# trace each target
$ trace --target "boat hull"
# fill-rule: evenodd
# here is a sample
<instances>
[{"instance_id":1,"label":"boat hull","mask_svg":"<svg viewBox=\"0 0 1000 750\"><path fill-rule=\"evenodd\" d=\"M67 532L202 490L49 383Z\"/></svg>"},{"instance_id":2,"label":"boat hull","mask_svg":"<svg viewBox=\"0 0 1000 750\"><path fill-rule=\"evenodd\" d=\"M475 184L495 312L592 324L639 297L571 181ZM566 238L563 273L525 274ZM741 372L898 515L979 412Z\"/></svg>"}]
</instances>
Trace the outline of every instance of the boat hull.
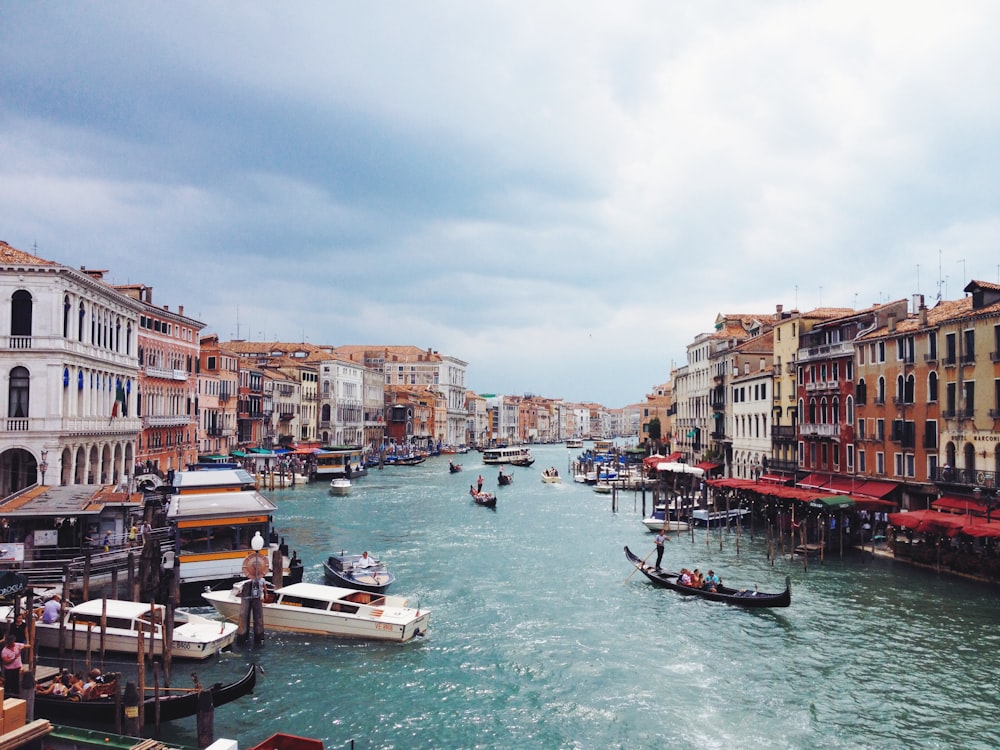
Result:
<instances>
[{"instance_id":1,"label":"boat hull","mask_svg":"<svg viewBox=\"0 0 1000 750\"><path fill-rule=\"evenodd\" d=\"M651 566L647 565L626 546L625 553L628 560L652 583L660 587L670 589L680 594L709 600L746 608L774 608L790 606L790 579L786 576L785 591L778 593L762 593L754 591L732 589L724 586L718 586L715 592L695 588L681 584L677 573L656 570Z\"/></svg>"},{"instance_id":2,"label":"boat hull","mask_svg":"<svg viewBox=\"0 0 1000 750\"><path fill-rule=\"evenodd\" d=\"M355 555L343 555L341 556L332 556L323 562L325 578L331 585L365 591L373 593L384 594L395 580L395 576L383 565L358 571L351 569L346 568L361 556Z\"/></svg>"}]
</instances>

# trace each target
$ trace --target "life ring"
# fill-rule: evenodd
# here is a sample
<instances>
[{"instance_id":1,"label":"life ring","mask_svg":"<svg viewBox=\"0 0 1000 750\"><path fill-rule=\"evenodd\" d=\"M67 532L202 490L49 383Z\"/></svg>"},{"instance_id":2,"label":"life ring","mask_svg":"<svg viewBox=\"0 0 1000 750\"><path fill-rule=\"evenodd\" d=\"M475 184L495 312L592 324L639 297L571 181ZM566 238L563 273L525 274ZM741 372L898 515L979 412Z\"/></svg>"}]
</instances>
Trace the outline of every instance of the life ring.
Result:
<instances>
[{"instance_id":1,"label":"life ring","mask_svg":"<svg viewBox=\"0 0 1000 750\"><path fill-rule=\"evenodd\" d=\"M979 485L984 485L986 478L985 472L979 471L976 476L976 483Z\"/></svg>"}]
</instances>

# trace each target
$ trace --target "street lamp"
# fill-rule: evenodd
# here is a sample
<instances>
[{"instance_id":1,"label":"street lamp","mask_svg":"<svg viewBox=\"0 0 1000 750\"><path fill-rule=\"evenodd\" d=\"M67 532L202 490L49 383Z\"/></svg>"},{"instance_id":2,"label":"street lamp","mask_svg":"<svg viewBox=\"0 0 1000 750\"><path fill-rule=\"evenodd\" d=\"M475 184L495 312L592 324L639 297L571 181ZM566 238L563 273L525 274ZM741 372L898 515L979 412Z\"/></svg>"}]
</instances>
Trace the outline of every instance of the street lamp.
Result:
<instances>
[{"instance_id":1,"label":"street lamp","mask_svg":"<svg viewBox=\"0 0 1000 750\"><path fill-rule=\"evenodd\" d=\"M41 483L44 487L45 483L45 474L48 468L47 457L48 451L43 449L40 453L41 460L39 465L39 469L41 473Z\"/></svg>"}]
</instances>

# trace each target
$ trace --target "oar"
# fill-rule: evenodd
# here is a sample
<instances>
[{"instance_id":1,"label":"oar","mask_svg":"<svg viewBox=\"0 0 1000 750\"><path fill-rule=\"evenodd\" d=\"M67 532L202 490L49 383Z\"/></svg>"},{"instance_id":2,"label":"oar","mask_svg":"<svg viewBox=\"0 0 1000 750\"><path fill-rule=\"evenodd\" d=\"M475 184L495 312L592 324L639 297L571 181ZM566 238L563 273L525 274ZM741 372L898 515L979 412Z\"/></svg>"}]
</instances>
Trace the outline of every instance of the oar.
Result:
<instances>
[{"instance_id":1,"label":"oar","mask_svg":"<svg viewBox=\"0 0 1000 750\"><path fill-rule=\"evenodd\" d=\"M634 570L629 575L624 582L626 582L639 570L641 566L636 566ZM644 566L649 557L656 551L655 547L642 561L642 565Z\"/></svg>"}]
</instances>

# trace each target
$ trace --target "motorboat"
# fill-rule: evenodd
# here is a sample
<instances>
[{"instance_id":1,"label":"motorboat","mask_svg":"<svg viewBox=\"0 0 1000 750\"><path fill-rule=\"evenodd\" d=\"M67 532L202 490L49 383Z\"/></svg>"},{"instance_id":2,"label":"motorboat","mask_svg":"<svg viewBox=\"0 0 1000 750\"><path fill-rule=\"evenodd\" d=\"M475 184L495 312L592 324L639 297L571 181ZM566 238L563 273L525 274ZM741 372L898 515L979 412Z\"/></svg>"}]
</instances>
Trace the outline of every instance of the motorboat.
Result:
<instances>
[{"instance_id":1,"label":"motorboat","mask_svg":"<svg viewBox=\"0 0 1000 750\"><path fill-rule=\"evenodd\" d=\"M330 481L330 494L338 496L345 496L349 494L352 487L351 480L345 477L336 477Z\"/></svg>"},{"instance_id":2,"label":"motorboat","mask_svg":"<svg viewBox=\"0 0 1000 750\"><path fill-rule=\"evenodd\" d=\"M544 470L541 475L541 481L544 483L562 483L562 478L554 467L549 468Z\"/></svg>"},{"instance_id":3,"label":"motorboat","mask_svg":"<svg viewBox=\"0 0 1000 750\"><path fill-rule=\"evenodd\" d=\"M143 648L146 653L163 654L163 633L166 617L166 607L161 604L150 604L114 599L93 599L71 607L63 615L63 648L76 651L97 650L102 646L109 651L131 654L137 654L137 638L141 635L144 641ZM176 609L173 613L171 652L173 657L200 660L207 659L233 643L237 633L236 625ZM35 624L35 643L44 648L59 648L60 622L46 623L39 620ZM107 623L102 637L101 626L102 620Z\"/></svg>"},{"instance_id":4,"label":"motorboat","mask_svg":"<svg viewBox=\"0 0 1000 750\"><path fill-rule=\"evenodd\" d=\"M741 523L744 517L751 515L749 509L741 508L735 508L728 510L719 510L713 511L703 508L692 511L692 519L695 524L701 526L710 526L723 525L733 523Z\"/></svg>"},{"instance_id":5,"label":"motorboat","mask_svg":"<svg viewBox=\"0 0 1000 750\"><path fill-rule=\"evenodd\" d=\"M428 631L430 610L409 607L406 597L378 594L354 589L302 582L275 589L268 587L262 605L264 630L387 641L406 642ZM223 617L233 622L239 622L243 587L246 581L241 581L224 591L206 591L202 595Z\"/></svg>"},{"instance_id":6,"label":"motorboat","mask_svg":"<svg viewBox=\"0 0 1000 750\"><path fill-rule=\"evenodd\" d=\"M323 563L326 580L333 585L367 591L375 593L384 593L395 580L395 576L386 567L384 563L374 557L367 557L372 563L368 565L360 564L363 556L358 554L347 554L343 552L339 555L332 555Z\"/></svg>"}]
</instances>

